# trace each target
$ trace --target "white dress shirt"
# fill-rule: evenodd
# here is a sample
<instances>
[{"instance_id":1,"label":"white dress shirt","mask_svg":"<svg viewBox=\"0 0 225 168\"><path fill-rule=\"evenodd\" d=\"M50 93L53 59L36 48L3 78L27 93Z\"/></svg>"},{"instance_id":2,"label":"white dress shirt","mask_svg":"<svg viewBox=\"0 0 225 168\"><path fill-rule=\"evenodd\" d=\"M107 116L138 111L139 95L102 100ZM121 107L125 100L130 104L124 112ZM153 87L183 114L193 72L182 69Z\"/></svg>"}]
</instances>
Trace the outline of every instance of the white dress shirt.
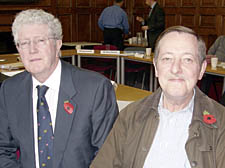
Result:
<instances>
[{"instance_id":1,"label":"white dress shirt","mask_svg":"<svg viewBox=\"0 0 225 168\"><path fill-rule=\"evenodd\" d=\"M186 142L188 138L189 132L189 126L191 122L194 104L194 100L195 90L194 94L189 104L182 110L175 112L171 112L164 108L163 107L163 93L162 93L159 104L158 108L159 114L159 118L160 118L158 127L151 147L149 152L145 160L144 167L142 168L191 168L186 152L185 147Z\"/></svg>"},{"instance_id":2,"label":"white dress shirt","mask_svg":"<svg viewBox=\"0 0 225 168\"><path fill-rule=\"evenodd\" d=\"M59 61L57 66L56 68L49 78L43 83L41 83L38 81L33 77L32 76L33 84L33 111L34 135L35 153L36 164L36 168L39 168L39 162L38 143L38 138L37 119L37 101L38 97L37 92L37 85L45 85L49 87L45 95L46 100L48 104L52 122L53 134L54 132L55 124L57 108L58 100L58 96L60 83L61 75L61 61Z\"/></svg>"}]
</instances>

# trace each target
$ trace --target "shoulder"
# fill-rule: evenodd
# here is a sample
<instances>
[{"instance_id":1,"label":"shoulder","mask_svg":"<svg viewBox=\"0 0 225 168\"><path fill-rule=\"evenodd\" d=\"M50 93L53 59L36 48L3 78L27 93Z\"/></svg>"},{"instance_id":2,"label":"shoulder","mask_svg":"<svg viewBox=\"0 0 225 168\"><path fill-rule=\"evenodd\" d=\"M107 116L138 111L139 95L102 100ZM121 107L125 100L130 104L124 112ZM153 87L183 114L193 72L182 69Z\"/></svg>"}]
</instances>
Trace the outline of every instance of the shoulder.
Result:
<instances>
[{"instance_id":1,"label":"shoulder","mask_svg":"<svg viewBox=\"0 0 225 168\"><path fill-rule=\"evenodd\" d=\"M11 88L17 87L16 88L20 87L20 85L23 85L21 84L25 82L29 79L31 79L31 76L29 72L25 71L20 73L16 75L14 75L14 76L4 80L3 82L4 86Z\"/></svg>"},{"instance_id":2,"label":"shoulder","mask_svg":"<svg viewBox=\"0 0 225 168\"><path fill-rule=\"evenodd\" d=\"M158 110L158 106L161 94L161 89L156 90L153 94L142 99L138 101L134 102L130 104L126 107L120 112L121 118L125 119L123 120L128 120L137 123L142 123L146 120L151 116L155 116L156 115Z\"/></svg>"},{"instance_id":3,"label":"shoulder","mask_svg":"<svg viewBox=\"0 0 225 168\"><path fill-rule=\"evenodd\" d=\"M217 41L223 42L222 41L224 42L225 40L225 36L223 35L219 36L216 40Z\"/></svg>"},{"instance_id":4,"label":"shoulder","mask_svg":"<svg viewBox=\"0 0 225 168\"><path fill-rule=\"evenodd\" d=\"M196 89L195 107L196 112L200 114L201 115L203 115L203 112L206 111L208 112L216 118L218 122L217 123L219 127L224 127L225 129L225 107L214 100L210 98L199 90L200 89Z\"/></svg>"}]
</instances>

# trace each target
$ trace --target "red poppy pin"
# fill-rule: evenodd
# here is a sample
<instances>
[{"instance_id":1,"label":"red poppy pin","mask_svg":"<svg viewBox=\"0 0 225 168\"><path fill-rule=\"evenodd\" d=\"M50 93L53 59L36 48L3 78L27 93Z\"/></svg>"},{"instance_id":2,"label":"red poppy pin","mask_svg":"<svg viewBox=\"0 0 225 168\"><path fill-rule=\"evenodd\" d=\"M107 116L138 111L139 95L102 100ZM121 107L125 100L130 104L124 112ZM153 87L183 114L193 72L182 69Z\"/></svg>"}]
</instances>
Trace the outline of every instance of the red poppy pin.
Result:
<instances>
[{"instance_id":1,"label":"red poppy pin","mask_svg":"<svg viewBox=\"0 0 225 168\"><path fill-rule=\"evenodd\" d=\"M64 100L64 109L68 114L72 114L73 113L74 107L67 99L65 102Z\"/></svg>"},{"instance_id":2,"label":"red poppy pin","mask_svg":"<svg viewBox=\"0 0 225 168\"><path fill-rule=\"evenodd\" d=\"M203 121L207 124L209 124L216 128L217 127L213 124L216 122L216 118L207 111L205 110L203 113Z\"/></svg>"}]
</instances>

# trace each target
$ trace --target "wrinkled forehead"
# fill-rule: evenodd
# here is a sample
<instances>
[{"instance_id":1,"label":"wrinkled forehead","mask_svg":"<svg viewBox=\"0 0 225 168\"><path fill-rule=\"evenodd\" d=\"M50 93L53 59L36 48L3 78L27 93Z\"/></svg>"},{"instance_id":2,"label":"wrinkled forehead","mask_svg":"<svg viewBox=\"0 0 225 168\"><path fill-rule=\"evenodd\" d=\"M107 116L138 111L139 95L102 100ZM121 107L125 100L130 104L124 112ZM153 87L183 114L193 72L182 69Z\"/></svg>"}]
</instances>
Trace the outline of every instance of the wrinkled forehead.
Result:
<instances>
[{"instance_id":1,"label":"wrinkled forehead","mask_svg":"<svg viewBox=\"0 0 225 168\"><path fill-rule=\"evenodd\" d=\"M46 24L25 24L21 26L18 31L18 36L21 37L25 37L29 36L27 37L38 36L48 36L50 32L49 29L48 25Z\"/></svg>"},{"instance_id":2,"label":"wrinkled forehead","mask_svg":"<svg viewBox=\"0 0 225 168\"><path fill-rule=\"evenodd\" d=\"M164 52L170 52L179 54L180 53L186 52L191 53L197 57L198 51L198 43L197 39L194 35L186 33L180 32L171 32L167 34L160 40L159 44L160 50L159 49L159 54L161 54Z\"/></svg>"}]
</instances>

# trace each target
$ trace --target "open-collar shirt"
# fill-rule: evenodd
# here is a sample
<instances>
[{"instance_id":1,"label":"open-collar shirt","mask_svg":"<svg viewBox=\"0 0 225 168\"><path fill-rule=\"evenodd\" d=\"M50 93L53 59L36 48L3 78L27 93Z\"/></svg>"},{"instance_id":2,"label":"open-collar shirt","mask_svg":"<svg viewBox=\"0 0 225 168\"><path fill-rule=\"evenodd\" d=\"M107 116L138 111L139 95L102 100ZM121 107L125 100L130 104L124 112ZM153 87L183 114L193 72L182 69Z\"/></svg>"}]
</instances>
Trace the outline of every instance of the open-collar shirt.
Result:
<instances>
[{"instance_id":1,"label":"open-collar shirt","mask_svg":"<svg viewBox=\"0 0 225 168\"><path fill-rule=\"evenodd\" d=\"M185 149L185 145L189 135L189 126L191 122L193 113L194 103L195 90L192 98L188 105L183 109L179 111L175 112L171 112L163 107L163 99L164 95L162 91L160 101L158 106L159 118L159 124L154 138L153 143L147 156L145 160L144 167L142 168L166 168L164 167L173 168L191 168Z\"/></svg>"}]
</instances>

